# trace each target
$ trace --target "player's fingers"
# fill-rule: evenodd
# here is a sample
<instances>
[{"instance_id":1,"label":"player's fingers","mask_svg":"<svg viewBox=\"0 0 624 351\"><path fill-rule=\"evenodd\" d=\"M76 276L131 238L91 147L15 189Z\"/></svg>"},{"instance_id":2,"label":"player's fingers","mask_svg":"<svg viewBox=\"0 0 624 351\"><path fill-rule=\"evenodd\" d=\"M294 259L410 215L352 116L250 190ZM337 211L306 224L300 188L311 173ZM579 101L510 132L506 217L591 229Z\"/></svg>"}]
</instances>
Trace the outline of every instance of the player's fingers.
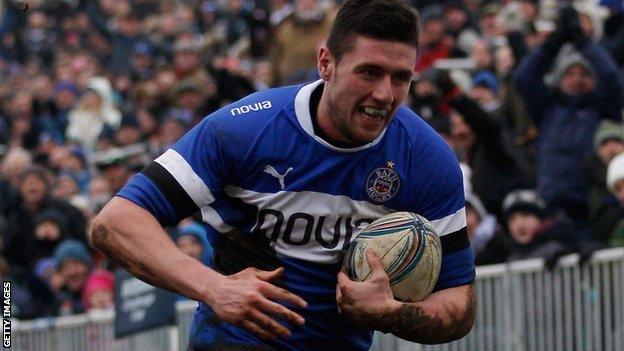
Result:
<instances>
[{"instance_id":1,"label":"player's fingers","mask_svg":"<svg viewBox=\"0 0 624 351\"><path fill-rule=\"evenodd\" d=\"M367 260L373 276L381 274L386 275L385 270L381 261L377 255L371 250L368 250L366 253Z\"/></svg>"},{"instance_id":2,"label":"player's fingers","mask_svg":"<svg viewBox=\"0 0 624 351\"><path fill-rule=\"evenodd\" d=\"M255 270L254 273L256 276L258 278L265 281L271 281L278 278L283 275L284 271L283 267L280 267L272 271Z\"/></svg>"},{"instance_id":3,"label":"player's fingers","mask_svg":"<svg viewBox=\"0 0 624 351\"><path fill-rule=\"evenodd\" d=\"M345 286L339 286L338 291L339 289L340 293L341 296L339 304L343 307L353 302L353 298L349 295L348 290L349 289Z\"/></svg>"},{"instance_id":4,"label":"player's fingers","mask_svg":"<svg viewBox=\"0 0 624 351\"><path fill-rule=\"evenodd\" d=\"M283 301L287 302L299 307L303 308L307 308L307 302L300 297L289 291L285 289L276 286L269 283L261 285L260 290L263 295L272 300L276 300Z\"/></svg>"},{"instance_id":5,"label":"player's fingers","mask_svg":"<svg viewBox=\"0 0 624 351\"><path fill-rule=\"evenodd\" d=\"M348 276L346 273L341 271L341 272L338 273L337 277L337 281L339 286L344 286L349 285L353 282L352 281Z\"/></svg>"},{"instance_id":6,"label":"player's fingers","mask_svg":"<svg viewBox=\"0 0 624 351\"><path fill-rule=\"evenodd\" d=\"M253 319L255 324L259 326L265 331L272 335L287 337L291 336L291 331L266 314L258 310L254 309L251 314L251 318Z\"/></svg>"},{"instance_id":7,"label":"player's fingers","mask_svg":"<svg viewBox=\"0 0 624 351\"><path fill-rule=\"evenodd\" d=\"M262 328L257 324L256 323L249 320L246 320L241 323L242 327L252 333L259 336L264 339L269 340L275 340L276 336L270 333Z\"/></svg>"},{"instance_id":8,"label":"player's fingers","mask_svg":"<svg viewBox=\"0 0 624 351\"><path fill-rule=\"evenodd\" d=\"M299 314L293 311L282 305L267 299L261 299L257 305L257 308L264 312L280 317L298 325L302 325L305 323L305 319Z\"/></svg>"}]
</instances>

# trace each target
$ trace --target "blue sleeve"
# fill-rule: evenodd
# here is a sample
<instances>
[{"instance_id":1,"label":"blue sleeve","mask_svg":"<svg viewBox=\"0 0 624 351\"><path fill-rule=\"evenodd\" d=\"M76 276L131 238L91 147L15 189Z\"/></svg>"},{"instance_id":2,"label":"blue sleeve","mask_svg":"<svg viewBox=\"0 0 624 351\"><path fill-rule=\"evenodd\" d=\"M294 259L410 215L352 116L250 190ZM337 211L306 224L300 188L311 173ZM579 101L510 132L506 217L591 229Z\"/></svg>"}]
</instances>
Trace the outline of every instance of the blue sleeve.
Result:
<instances>
[{"instance_id":1,"label":"blue sleeve","mask_svg":"<svg viewBox=\"0 0 624 351\"><path fill-rule=\"evenodd\" d=\"M590 41L582 49L582 54L590 63L597 75L596 86L596 93L597 100L595 107L601 112L599 117L620 121L622 106L624 102L624 85L621 71L609 53L598 44Z\"/></svg>"},{"instance_id":2,"label":"blue sleeve","mask_svg":"<svg viewBox=\"0 0 624 351\"><path fill-rule=\"evenodd\" d=\"M529 53L522 61L514 73L514 81L517 89L523 98L530 116L534 120L536 124L540 123L545 110L548 106L553 101L549 90L543 80L545 74L551 67L556 57L550 55L550 54L540 46Z\"/></svg>"},{"instance_id":3,"label":"blue sleeve","mask_svg":"<svg viewBox=\"0 0 624 351\"><path fill-rule=\"evenodd\" d=\"M442 246L442 264L435 290L448 288L473 283L475 276L474 260L467 234L466 225L465 202L462 174L457 159L448 146L437 137L433 140L428 138L422 138L422 142L427 144L427 152L423 157L422 153L415 162L421 165L418 178L423 180L415 187L413 197L418 200L415 206L416 211L431 221L439 236Z\"/></svg>"}]
</instances>

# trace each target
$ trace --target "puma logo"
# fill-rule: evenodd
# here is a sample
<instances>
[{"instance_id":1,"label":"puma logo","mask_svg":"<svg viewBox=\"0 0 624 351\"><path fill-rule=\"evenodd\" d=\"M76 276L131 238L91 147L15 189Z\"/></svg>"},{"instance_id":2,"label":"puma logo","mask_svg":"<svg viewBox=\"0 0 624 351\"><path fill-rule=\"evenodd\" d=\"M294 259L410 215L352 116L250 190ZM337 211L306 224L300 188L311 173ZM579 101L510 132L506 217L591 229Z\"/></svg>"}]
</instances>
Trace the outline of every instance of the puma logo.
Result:
<instances>
[{"instance_id":1,"label":"puma logo","mask_svg":"<svg viewBox=\"0 0 624 351\"><path fill-rule=\"evenodd\" d=\"M266 165L263 170L266 173L278 179L280 186L282 190L285 188L285 184L284 179L287 174L293 170L293 168L289 167L283 175L278 173L276 169L272 166L270 165Z\"/></svg>"}]
</instances>

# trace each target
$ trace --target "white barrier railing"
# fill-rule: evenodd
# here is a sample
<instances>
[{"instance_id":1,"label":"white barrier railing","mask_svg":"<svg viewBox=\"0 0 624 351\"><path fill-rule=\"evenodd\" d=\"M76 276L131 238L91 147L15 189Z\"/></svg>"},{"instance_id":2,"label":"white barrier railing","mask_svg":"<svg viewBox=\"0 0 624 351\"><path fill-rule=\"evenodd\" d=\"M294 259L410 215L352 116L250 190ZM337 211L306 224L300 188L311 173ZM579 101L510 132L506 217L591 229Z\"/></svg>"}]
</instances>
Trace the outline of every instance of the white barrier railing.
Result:
<instances>
[{"instance_id":1,"label":"white barrier railing","mask_svg":"<svg viewBox=\"0 0 624 351\"><path fill-rule=\"evenodd\" d=\"M624 351L624 247L599 251L584 265L580 265L578 255L574 254L562 258L556 268L551 271L545 269L541 259L522 261L506 264L477 267L476 291L478 298L478 312L475 327L465 338L445 345L420 345L402 340L390 335L376 333L371 351L454 351L458 350L493 351L497 350L524 351ZM153 330L118 340L114 339L113 313L88 314L30 321L13 322L13 350L59 351L109 351L160 350L185 351L188 340L188 331L196 303L192 301L185 301L177 304L177 325Z\"/></svg>"}]
</instances>

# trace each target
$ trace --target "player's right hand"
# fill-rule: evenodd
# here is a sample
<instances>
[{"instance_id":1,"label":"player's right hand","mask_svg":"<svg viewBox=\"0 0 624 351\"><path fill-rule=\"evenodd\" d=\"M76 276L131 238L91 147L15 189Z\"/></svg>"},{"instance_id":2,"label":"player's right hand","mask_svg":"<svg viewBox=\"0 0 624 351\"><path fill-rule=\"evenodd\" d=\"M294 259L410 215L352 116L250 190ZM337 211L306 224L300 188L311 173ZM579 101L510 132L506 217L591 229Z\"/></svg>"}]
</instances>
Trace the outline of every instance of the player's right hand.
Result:
<instances>
[{"instance_id":1,"label":"player's right hand","mask_svg":"<svg viewBox=\"0 0 624 351\"><path fill-rule=\"evenodd\" d=\"M283 274L283 267L272 271L264 271L253 268L248 268L236 274L225 276L210 289L209 304L217 316L221 320L247 330L265 339L274 340L278 337L287 337L291 336L291 331L277 321L274 317L282 318L298 325L303 325L305 321L303 317L275 301L283 301L302 308L306 308L307 304L301 297L270 283Z\"/></svg>"}]
</instances>

